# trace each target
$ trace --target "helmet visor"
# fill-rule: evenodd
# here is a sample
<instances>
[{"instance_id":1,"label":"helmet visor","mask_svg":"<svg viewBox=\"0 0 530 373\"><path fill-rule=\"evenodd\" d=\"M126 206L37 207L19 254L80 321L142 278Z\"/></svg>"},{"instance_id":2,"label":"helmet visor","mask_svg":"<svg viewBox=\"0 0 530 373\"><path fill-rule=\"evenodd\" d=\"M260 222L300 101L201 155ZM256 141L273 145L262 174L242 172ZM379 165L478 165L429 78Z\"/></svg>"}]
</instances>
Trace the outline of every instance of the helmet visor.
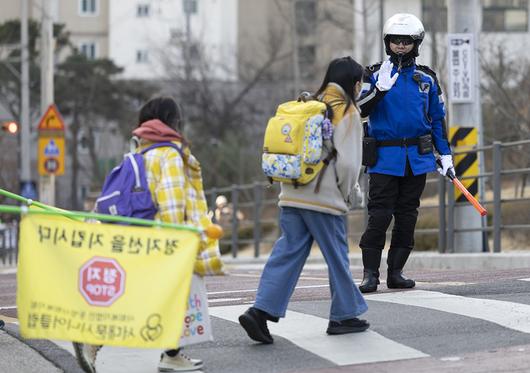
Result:
<instances>
[{"instance_id":1,"label":"helmet visor","mask_svg":"<svg viewBox=\"0 0 530 373\"><path fill-rule=\"evenodd\" d=\"M409 36L397 35L389 35L389 42L397 45L402 44L405 46L412 45L414 42L413 38Z\"/></svg>"}]
</instances>

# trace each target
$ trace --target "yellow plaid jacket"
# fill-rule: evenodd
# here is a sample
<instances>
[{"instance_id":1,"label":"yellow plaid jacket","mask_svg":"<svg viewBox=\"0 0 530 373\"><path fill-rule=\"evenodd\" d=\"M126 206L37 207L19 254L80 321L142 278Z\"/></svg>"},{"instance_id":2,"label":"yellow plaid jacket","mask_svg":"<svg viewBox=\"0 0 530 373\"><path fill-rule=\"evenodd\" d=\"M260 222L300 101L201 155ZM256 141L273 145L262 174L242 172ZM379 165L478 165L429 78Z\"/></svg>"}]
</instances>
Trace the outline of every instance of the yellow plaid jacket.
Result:
<instances>
[{"instance_id":1,"label":"yellow plaid jacket","mask_svg":"<svg viewBox=\"0 0 530 373\"><path fill-rule=\"evenodd\" d=\"M151 150L144 154L144 162L148 184L153 200L159 209L155 219L165 222L180 224L190 224L204 229L211 224L208 212L203 186L200 163L191 153L188 147L183 147L184 160L178 151L170 147L159 147ZM203 233L201 239L201 247L195 264L194 271L201 276L223 274L223 264L220 257L218 241L210 239ZM147 143L140 146L139 151L153 143ZM174 141L178 146L182 146L181 142Z\"/></svg>"}]
</instances>

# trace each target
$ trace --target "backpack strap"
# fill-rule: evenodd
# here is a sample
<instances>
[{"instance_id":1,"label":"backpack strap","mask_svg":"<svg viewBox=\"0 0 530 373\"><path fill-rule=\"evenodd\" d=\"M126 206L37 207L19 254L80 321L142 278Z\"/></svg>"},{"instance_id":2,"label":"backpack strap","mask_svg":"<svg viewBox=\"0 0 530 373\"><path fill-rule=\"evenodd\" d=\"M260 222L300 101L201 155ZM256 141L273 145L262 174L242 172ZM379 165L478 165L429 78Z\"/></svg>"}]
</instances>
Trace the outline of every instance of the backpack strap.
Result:
<instances>
[{"instance_id":1,"label":"backpack strap","mask_svg":"<svg viewBox=\"0 0 530 373\"><path fill-rule=\"evenodd\" d=\"M171 142L159 142L153 144L146 148L142 150L141 150L140 154L144 155L147 152L156 148L165 147L170 147L176 149L184 160L184 156L182 148Z\"/></svg>"},{"instance_id":2,"label":"backpack strap","mask_svg":"<svg viewBox=\"0 0 530 373\"><path fill-rule=\"evenodd\" d=\"M336 149L333 149L323 161L324 164L318 176L318 178L314 189L314 193L319 193L320 187L321 182L324 174L330 162L337 154L337 153Z\"/></svg>"},{"instance_id":3,"label":"backpack strap","mask_svg":"<svg viewBox=\"0 0 530 373\"><path fill-rule=\"evenodd\" d=\"M137 162L133 154L134 153L127 153L125 156L129 161L133 169L134 174L135 178L135 185L133 191L137 192L143 190L143 187L141 182L140 171L140 167Z\"/></svg>"}]
</instances>

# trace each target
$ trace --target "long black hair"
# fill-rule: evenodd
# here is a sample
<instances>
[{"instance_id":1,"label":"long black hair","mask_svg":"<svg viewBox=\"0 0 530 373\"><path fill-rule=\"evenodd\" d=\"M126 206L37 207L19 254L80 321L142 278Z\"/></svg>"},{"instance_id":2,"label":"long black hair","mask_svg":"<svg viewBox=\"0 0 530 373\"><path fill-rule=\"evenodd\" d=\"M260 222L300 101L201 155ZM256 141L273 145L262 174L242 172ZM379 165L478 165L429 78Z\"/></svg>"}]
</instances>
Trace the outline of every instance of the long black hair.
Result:
<instances>
[{"instance_id":1,"label":"long black hair","mask_svg":"<svg viewBox=\"0 0 530 373\"><path fill-rule=\"evenodd\" d=\"M346 93L349 99L345 109L345 112L353 102L354 103L356 99L354 89L357 82L362 82L364 70L364 68L351 57L345 57L337 58L331 61L327 69L325 76L321 85L314 96L318 97L322 94L329 83L334 83L339 85Z\"/></svg>"},{"instance_id":2,"label":"long black hair","mask_svg":"<svg viewBox=\"0 0 530 373\"><path fill-rule=\"evenodd\" d=\"M157 119L161 121L168 126L173 129L180 132L182 129L181 122L181 114L178 105L174 99L170 97L156 97L144 104L140 110L138 118L138 123L139 127L143 123L150 120Z\"/></svg>"}]
</instances>

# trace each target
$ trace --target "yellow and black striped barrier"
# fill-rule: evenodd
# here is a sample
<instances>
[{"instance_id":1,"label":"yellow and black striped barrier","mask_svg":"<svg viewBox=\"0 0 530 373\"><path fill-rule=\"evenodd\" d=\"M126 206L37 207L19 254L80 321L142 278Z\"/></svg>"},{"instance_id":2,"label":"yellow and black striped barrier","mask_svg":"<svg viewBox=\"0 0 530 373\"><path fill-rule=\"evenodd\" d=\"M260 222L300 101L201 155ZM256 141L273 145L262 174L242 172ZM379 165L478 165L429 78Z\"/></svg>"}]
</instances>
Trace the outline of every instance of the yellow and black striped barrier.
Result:
<instances>
[{"instance_id":1,"label":"yellow and black striped barrier","mask_svg":"<svg viewBox=\"0 0 530 373\"><path fill-rule=\"evenodd\" d=\"M469 151L477 147L478 141L478 135L477 128L473 127L467 127L453 126L449 128L450 142L453 148L453 151ZM478 163L477 152L470 152L463 154L458 154L454 156L455 173L457 177L477 176L479 173L479 167ZM462 183L472 195L476 198L478 197L478 178L467 178L461 181ZM460 190L455 188L455 202L467 202L466 198Z\"/></svg>"}]
</instances>

